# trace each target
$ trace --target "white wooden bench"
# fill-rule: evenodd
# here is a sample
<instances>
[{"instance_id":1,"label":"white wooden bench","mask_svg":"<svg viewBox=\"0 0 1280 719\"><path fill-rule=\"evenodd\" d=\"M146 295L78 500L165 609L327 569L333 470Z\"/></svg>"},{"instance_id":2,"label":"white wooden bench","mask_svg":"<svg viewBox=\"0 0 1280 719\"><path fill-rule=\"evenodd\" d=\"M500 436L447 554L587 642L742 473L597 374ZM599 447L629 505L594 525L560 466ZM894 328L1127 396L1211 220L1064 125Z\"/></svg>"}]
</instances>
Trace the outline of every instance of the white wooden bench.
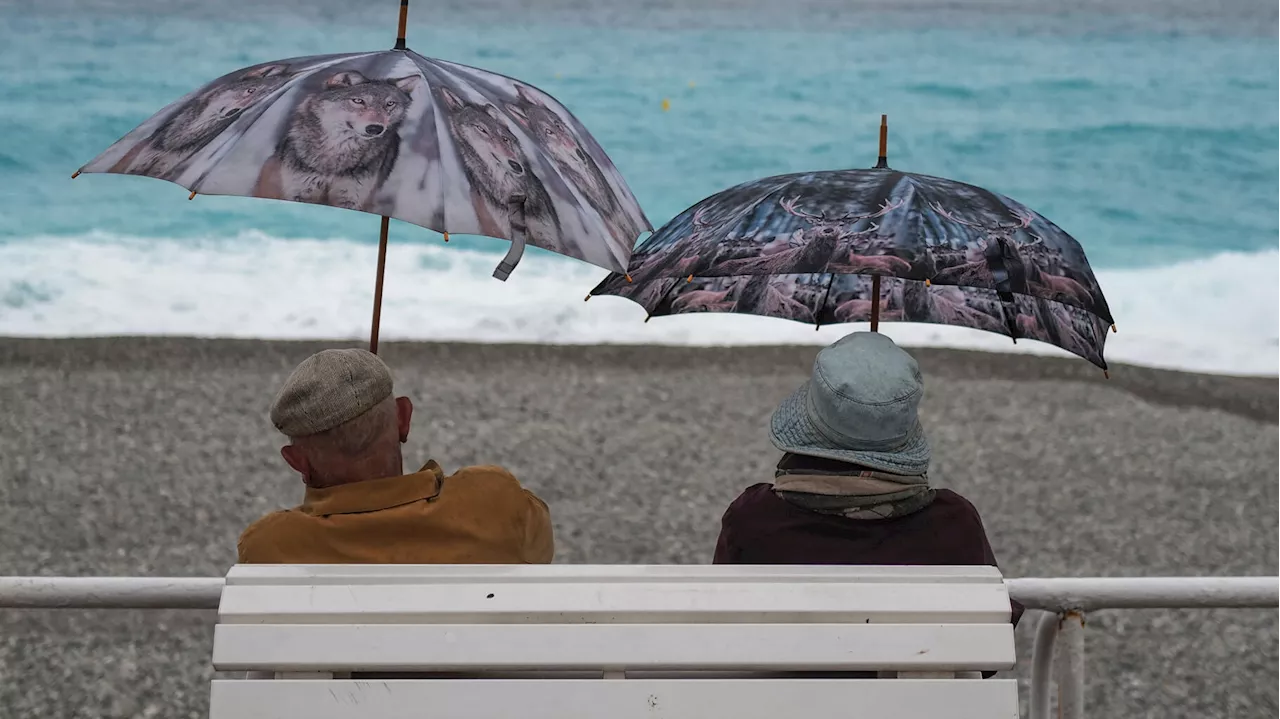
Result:
<instances>
[{"instance_id":1,"label":"white wooden bench","mask_svg":"<svg viewBox=\"0 0 1280 719\"><path fill-rule=\"evenodd\" d=\"M990 567L888 567L332 565L326 566L242 565L231 568L221 600L213 654L214 669L252 678L216 678L212 686L210 719L718 719L817 719L860 717L879 719L1017 719L1019 703L1014 679L979 679L977 672L1012 669L1015 657L1009 598L998 570Z\"/></svg>"}]
</instances>

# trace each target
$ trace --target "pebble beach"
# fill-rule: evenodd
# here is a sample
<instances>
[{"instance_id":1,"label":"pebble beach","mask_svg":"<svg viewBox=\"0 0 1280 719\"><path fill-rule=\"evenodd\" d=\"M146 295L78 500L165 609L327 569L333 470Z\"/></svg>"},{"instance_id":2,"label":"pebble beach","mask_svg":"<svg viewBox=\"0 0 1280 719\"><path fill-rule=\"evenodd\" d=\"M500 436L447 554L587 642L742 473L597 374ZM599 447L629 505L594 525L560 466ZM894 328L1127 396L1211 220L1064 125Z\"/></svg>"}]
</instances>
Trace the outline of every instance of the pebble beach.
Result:
<instances>
[{"instance_id":1,"label":"pebble beach","mask_svg":"<svg viewBox=\"0 0 1280 719\"><path fill-rule=\"evenodd\" d=\"M934 447L933 482L960 491L978 506L1006 576L1276 575L1277 571L1277 381L1113 366L1110 381L1084 362L1039 357L913 349L927 378L922 417ZM298 503L303 487L282 462L266 410L275 389L295 364L316 350L354 343L144 338L0 341L0 573L7 575L219 576L232 564L241 528L265 512ZM767 440L766 423L773 406L806 378L815 347L693 348L392 343L380 350L416 407L406 463L414 466L434 457L449 469L478 462L504 464L549 503L556 528L557 563L708 563L724 507L746 486L769 479L777 455ZM69 611L0 611L0 717L204 717L207 711L212 611ZM1277 714L1277 616L1275 610L1167 611L1096 612L1088 620L1088 707L1098 717L1263 717ZM1034 613L1019 628L1020 679L1027 680Z\"/></svg>"}]
</instances>

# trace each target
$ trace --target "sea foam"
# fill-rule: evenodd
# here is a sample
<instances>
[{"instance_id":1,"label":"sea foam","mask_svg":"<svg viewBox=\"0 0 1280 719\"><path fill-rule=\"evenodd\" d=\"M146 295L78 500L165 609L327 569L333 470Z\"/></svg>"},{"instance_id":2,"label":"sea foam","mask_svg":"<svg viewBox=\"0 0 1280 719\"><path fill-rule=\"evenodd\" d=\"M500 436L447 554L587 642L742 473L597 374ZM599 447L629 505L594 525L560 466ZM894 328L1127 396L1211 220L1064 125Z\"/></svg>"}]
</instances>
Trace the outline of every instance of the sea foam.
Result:
<instances>
[{"instance_id":1,"label":"sea foam","mask_svg":"<svg viewBox=\"0 0 1280 719\"><path fill-rule=\"evenodd\" d=\"M139 335L257 338L328 338L360 341L368 337L377 250L375 245L338 239L281 239L253 231L229 238L161 240L96 233L70 237L44 236L0 244L0 335L40 337ZM825 344L866 325L814 327L778 319L719 314L660 317L644 323L645 312L632 302L612 297L583 298L606 273L596 268L538 251L530 252L505 284L490 278L505 243L494 243L494 253L460 249L443 244L397 243L392 239L388 253L381 335L384 340L435 340L569 344L613 343L710 346L714 345ZM1271 250L1254 253L1227 253L1192 262L1152 268L1097 270L1120 331L1108 339L1106 354L1110 361L1221 374L1277 375L1279 252ZM1069 356L1057 348L1032 341L1010 342L1007 338L964 328L886 322L880 329L902 344Z\"/></svg>"}]
</instances>

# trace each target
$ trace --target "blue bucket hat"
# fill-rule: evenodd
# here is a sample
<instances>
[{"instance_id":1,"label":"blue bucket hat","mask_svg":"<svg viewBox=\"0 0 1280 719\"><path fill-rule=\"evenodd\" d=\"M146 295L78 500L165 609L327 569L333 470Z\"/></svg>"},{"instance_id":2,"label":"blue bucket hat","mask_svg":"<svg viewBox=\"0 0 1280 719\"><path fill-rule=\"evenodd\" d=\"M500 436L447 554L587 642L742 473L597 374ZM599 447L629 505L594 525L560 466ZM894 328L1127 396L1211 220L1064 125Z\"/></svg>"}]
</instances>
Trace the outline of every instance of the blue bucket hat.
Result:
<instances>
[{"instance_id":1,"label":"blue bucket hat","mask_svg":"<svg viewBox=\"0 0 1280 719\"><path fill-rule=\"evenodd\" d=\"M819 351L810 380L789 397L772 414L770 431L772 444L786 452L858 464L867 468L903 475L926 475L932 453L917 414L924 390L918 362L882 333L856 332Z\"/></svg>"}]
</instances>

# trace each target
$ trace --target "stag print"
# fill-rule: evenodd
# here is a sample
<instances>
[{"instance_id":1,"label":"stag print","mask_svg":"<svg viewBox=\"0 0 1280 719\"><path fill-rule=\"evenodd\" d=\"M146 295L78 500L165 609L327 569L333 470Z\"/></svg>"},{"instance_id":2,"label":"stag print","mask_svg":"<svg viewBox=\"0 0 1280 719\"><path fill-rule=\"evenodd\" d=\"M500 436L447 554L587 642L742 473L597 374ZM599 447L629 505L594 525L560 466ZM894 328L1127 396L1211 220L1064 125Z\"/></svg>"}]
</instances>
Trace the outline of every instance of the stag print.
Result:
<instances>
[{"instance_id":1,"label":"stag print","mask_svg":"<svg viewBox=\"0 0 1280 719\"><path fill-rule=\"evenodd\" d=\"M879 228L874 223L866 230L856 231L851 228L864 221L883 216L900 207L902 202L882 205L876 212L862 214L850 212L830 217L827 212L813 213L798 207L799 197L791 197L780 202L779 206L786 212L803 220L808 226L795 230L785 241L785 247L774 247L769 253L759 252L759 256L730 260L720 263L719 270L727 274L755 274L806 273L825 272L839 251L858 241L871 237Z\"/></svg>"},{"instance_id":2,"label":"stag print","mask_svg":"<svg viewBox=\"0 0 1280 719\"><path fill-rule=\"evenodd\" d=\"M592 293L625 296L643 305L651 315L714 312L758 314L817 324L869 321L875 307L881 320L948 324L1052 343L1104 367L1102 349L1111 314L1078 243L1054 224L1010 199L962 183L894 171L849 171L781 175L730 188L690 208L639 245L626 272L608 276ZM872 276L881 277L879 295L872 297Z\"/></svg>"},{"instance_id":3,"label":"stag print","mask_svg":"<svg viewBox=\"0 0 1280 719\"><path fill-rule=\"evenodd\" d=\"M1024 263L1016 248L1015 234L1030 227L1035 218L1030 212L1015 212L1016 223L976 223L963 220L936 203L931 203L931 207L937 216L980 233L965 248L962 261L937 272L932 279L939 284L951 285L989 287L1008 292L1026 292ZM996 278L997 273L1004 274L1001 278Z\"/></svg>"}]
</instances>

